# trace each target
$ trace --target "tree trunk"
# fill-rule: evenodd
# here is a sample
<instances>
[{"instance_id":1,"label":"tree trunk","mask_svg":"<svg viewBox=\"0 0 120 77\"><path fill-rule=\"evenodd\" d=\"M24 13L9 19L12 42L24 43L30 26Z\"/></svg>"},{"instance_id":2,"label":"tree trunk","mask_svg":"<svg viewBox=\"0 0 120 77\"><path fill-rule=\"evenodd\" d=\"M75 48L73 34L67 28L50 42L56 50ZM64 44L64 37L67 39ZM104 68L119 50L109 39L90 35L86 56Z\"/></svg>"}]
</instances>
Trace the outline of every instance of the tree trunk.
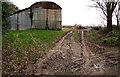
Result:
<instances>
[{"instance_id":1,"label":"tree trunk","mask_svg":"<svg viewBox=\"0 0 120 77\"><path fill-rule=\"evenodd\" d=\"M112 10L111 12L109 8L107 11L107 26L108 32L112 31Z\"/></svg>"},{"instance_id":2,"label":"tree trunk","mask_svg":"<svg viewBox=\"0 0 120 77\"><path fill-rule=\"evenodd\" d=\"M118 29L120 25L119 23L119 20L117 18L117 25Z\"/></svg>"}]
</instances>

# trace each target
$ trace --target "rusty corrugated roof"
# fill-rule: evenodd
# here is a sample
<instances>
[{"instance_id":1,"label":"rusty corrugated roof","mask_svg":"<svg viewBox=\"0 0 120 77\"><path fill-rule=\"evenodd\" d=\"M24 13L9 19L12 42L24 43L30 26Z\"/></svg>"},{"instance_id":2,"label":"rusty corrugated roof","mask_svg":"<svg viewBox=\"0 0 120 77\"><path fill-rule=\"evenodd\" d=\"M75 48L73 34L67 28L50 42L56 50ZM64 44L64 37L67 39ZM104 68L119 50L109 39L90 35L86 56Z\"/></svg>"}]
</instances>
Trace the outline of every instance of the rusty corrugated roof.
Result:
<instances>
[{"instance_id":1,"label":"rusty corrugated roof","mask_svg":"<svg viewBox=\"0 0 120 77\"><path fill-rule=\"evenodd\" d=\"M28 10L32 8L39 8L52 9L62 9L59 5L53 2L47 1L39 1L41 2L37 2L33 4L29 7L22 10L20 10L10 15L16 14L27 10Z\"/></svg>"},{"instance_id":2,"label":"rusty corrugated roof","mask_svg":"<svg viewBox=\"0 0 120 77\"><path fill-rule=\"evenodd\" d=\"M53 2L47 1L40 1L42 2L37 2L32 5L31 6L31 7L38 8L53 9L62 9L59 5Z\"/></svg>"}]
</instances>

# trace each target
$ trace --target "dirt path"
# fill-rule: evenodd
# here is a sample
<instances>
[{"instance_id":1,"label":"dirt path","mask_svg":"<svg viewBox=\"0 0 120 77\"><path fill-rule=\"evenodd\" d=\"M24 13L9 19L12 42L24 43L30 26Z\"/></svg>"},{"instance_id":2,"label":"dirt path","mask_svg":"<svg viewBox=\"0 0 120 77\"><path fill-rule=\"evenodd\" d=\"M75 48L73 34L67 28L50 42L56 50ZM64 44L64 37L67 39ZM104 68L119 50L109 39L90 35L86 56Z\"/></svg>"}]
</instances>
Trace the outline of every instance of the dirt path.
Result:
<instances>
[{"instance_id":1,"label":"dirt path","mask_svg":"<svg viewBox=\"0 0 120 77\"><path fill-rule=\"evenodd\" d=\"M38 60L34 66L34 73L36 75L46 74L49 75L100 75L109 74L113 74L113 72L108 72L109 68L106 66L105 65L105 58L104 56L96 55L93 53L92 53L90 49L85 42L84 37L84 32L81 30L77 30L77 31L80 35L82 40L81 42L75 41L72 35L74 31L72 31L65 35L56 45L44 58ZM31 71L29 69L28 73L30 74ZM33 67L29 67L32 68L33 68ZM32 71L33 73L33 70Z\"/></svg>"}]
</instances>

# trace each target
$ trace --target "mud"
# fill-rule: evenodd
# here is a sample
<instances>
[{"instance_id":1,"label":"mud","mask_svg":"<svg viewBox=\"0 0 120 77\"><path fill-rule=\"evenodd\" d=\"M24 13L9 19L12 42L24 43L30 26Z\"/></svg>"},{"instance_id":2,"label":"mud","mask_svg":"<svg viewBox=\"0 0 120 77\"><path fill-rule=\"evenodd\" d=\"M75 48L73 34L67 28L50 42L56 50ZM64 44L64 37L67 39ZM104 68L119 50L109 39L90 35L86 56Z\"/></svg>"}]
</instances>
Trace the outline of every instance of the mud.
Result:
<instances>
[{"instance_id":1,"label":"mud","mask_svg":"<svg viewBox=\"0 0 120 77\"><path fill-rule=\"evenodd\" d=\"M90 47L90 42L88 42L84 35L84 31L82 30L74 30L79 33L80 40L76 41L74 39L72 35L74 31L71 31L66 34L56 45L53 49L49 51L49 53L42 58L41 58L33 65L29 65L27 71L26 70L26 75L28 74L41 75L45 74L46 75L114 75L118 74L118 58L117 58L114 56L110 56L109 54L105 53L103 53L105 50L98 46L98 48L95 47L94 46L92 50ZM98 51L102 51L102 53L96 53ZM109 64L111 63L112 65Z\"/></svg>"}]
</instances>

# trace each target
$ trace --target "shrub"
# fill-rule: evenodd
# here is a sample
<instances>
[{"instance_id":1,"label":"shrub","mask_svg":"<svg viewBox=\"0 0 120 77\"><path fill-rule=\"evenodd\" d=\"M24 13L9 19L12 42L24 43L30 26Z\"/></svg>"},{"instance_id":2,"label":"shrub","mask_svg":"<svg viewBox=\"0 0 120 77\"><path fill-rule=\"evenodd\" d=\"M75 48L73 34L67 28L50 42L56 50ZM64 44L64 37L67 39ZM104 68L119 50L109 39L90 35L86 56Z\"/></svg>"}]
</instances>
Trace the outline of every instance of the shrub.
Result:
<instances>
[{"instance_id":1,"label":"shrub","mask_svg":"<svg viewBox=\"0 0 120 77\"><path fill-rule=\"evenodd\" d=\"M112 31L107 34L110 34L112 36L120 38L120 31Z\"/></svg>"},{"instance_id":2,"label":"shrub","mask_svg":"<svg viewBox=\"0 0 120 77\"><path fill-rule=\"evenodd\" d=\"M103 28L100 26L91 27L95 30L101 30Z\"/></svg>"},{"instance_id":3,"label":"shrub","mask_svg":"<svg viewBox=\"0 0 120 77\"><path fill-rule=\"evenodd\" d=\"M120 45L120 31L116 30L109 32L107 35L106 34L104 39L102 39L104 43L105 43L112 46L119 45Z\"/></svg>"},{"instance_id":4,"label":"shrub","mask_svg":"<svg viewBox=\"0 0 120 77\"><path fill-rule=\"evenodd\" d=\"M105 43L112 46L117 45L118 45L119 41L118 43L118 37L111 36L113 37L104 38L103 41Z\"/></svg>"}]
</instances>

